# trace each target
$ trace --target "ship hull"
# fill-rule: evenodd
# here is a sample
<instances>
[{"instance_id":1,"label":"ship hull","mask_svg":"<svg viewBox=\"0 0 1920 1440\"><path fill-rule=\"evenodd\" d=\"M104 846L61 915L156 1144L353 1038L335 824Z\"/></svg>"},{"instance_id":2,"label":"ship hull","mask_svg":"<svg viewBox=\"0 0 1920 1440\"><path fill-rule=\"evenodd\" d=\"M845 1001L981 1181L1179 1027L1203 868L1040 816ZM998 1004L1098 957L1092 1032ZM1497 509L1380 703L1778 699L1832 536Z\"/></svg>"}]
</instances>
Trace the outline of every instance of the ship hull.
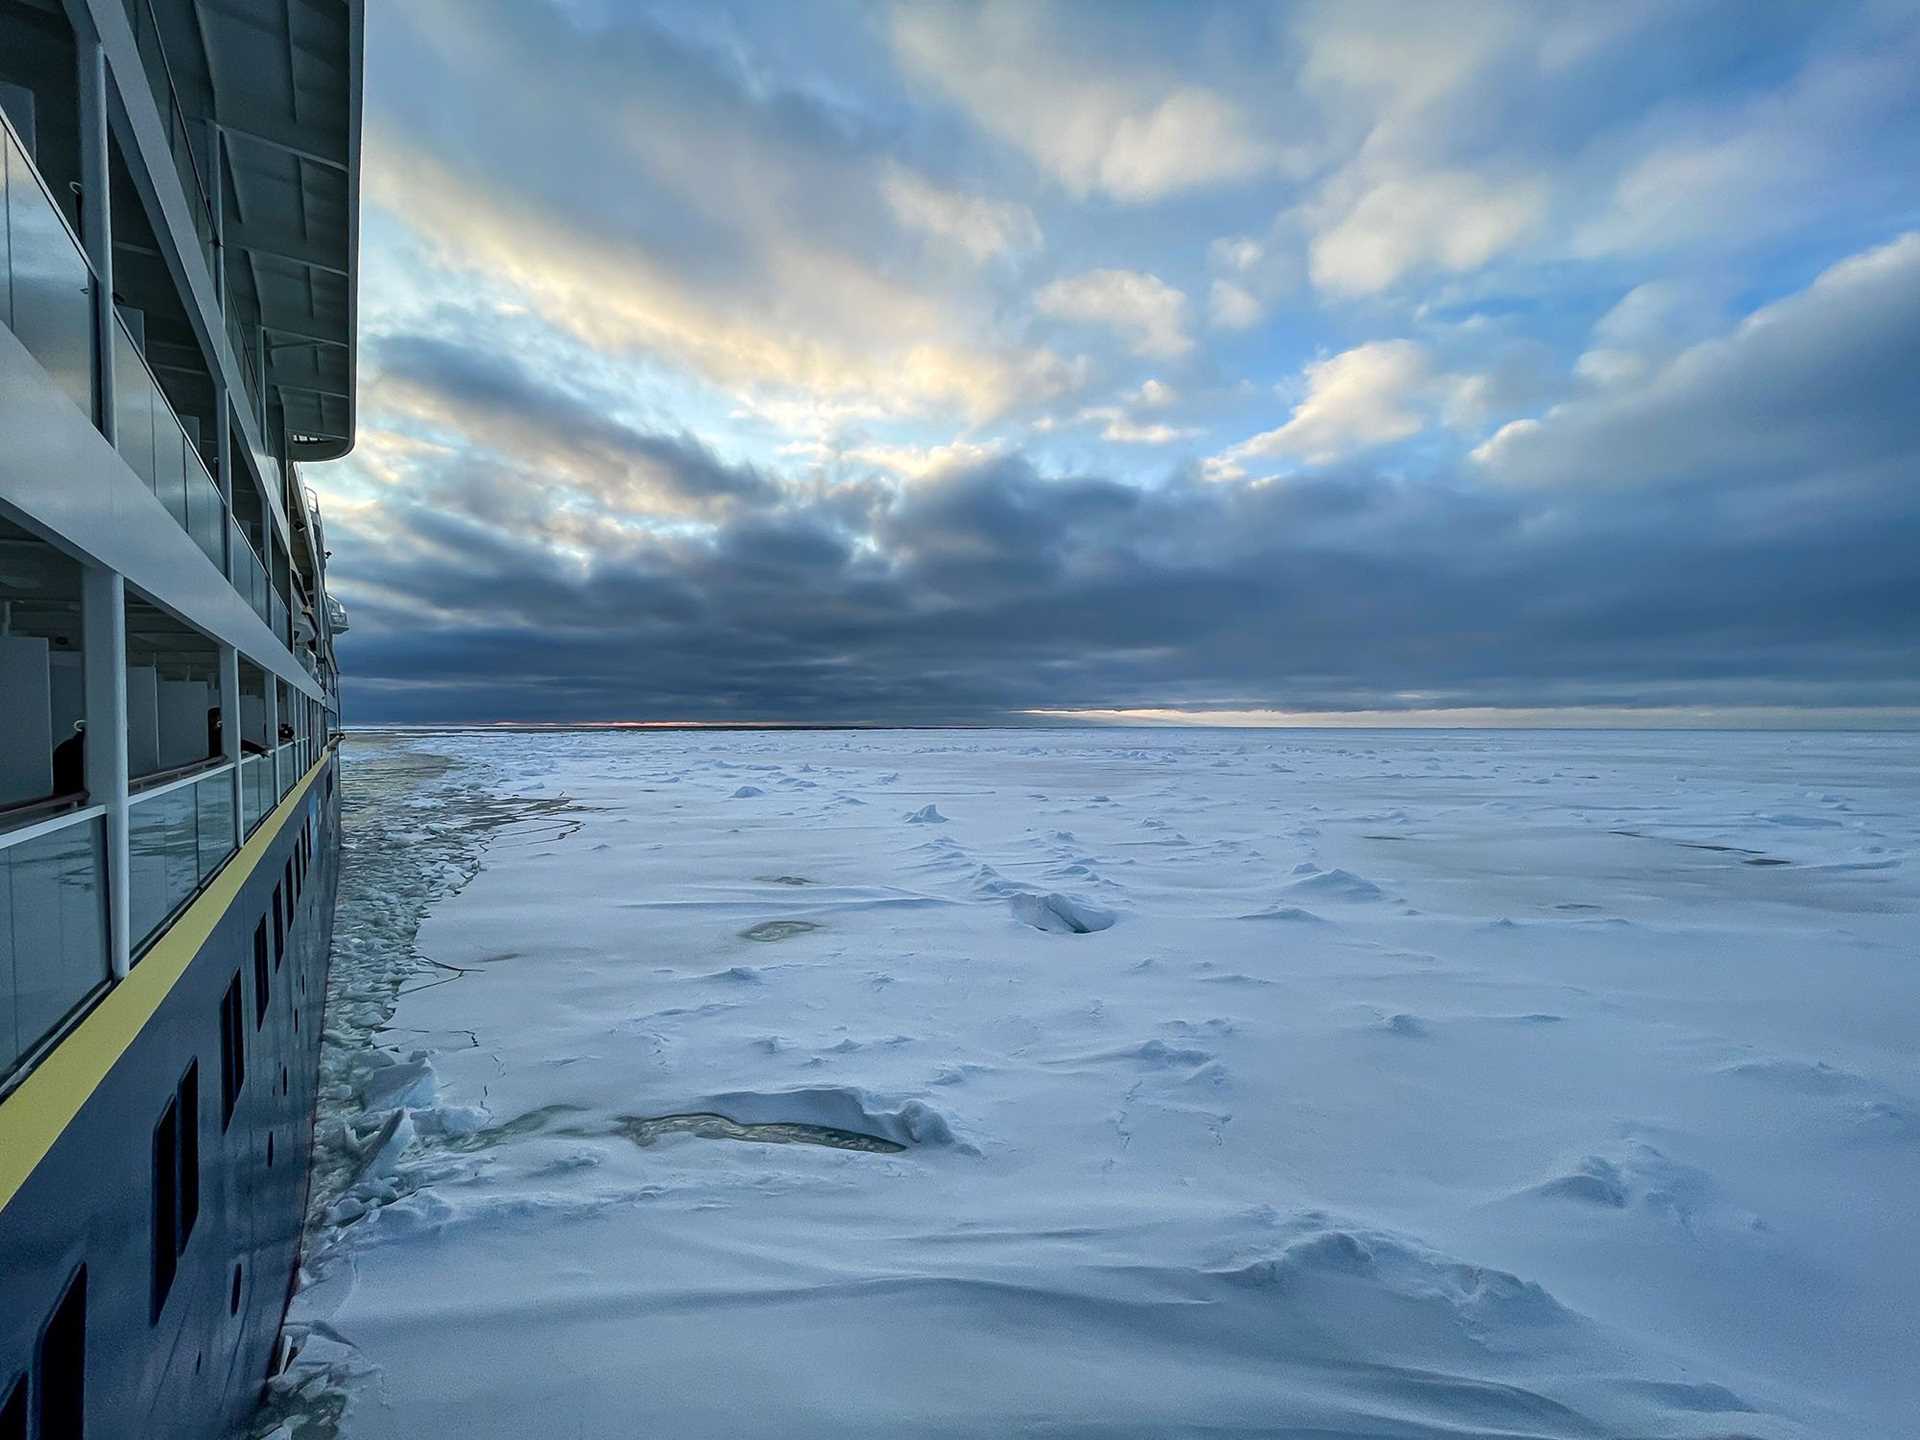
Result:
<instances>
[{"instance_id":1,"label":"ship hull","mask_svg":"<svg viewBox=\"0 0 1920 1440\"><path fill-rule=\"evenodd\" d=\"M299 1258L340 850L338 750L330 747L154 945L11 1097L4 1112L18 1118L0 1136L0 1355L17 1368L0 1376L0 1434L7 1433L15 1404L40 1418L23 1433L105 1440L203 1440L236 1432L254 1409L269 1372ZM84 1411L84 1431L70 1430L76 1402Z\"/></svg>"}]
</instances>

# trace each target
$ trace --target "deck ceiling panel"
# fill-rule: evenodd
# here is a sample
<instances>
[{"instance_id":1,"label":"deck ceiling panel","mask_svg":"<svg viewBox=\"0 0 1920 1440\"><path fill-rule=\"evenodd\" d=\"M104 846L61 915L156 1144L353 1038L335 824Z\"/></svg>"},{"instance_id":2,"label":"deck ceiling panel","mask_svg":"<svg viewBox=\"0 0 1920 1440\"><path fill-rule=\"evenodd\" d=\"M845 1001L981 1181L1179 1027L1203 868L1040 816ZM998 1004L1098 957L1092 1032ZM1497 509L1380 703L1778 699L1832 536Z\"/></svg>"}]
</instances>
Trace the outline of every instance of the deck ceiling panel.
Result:
<instances>
[{"instance_id":1,"label":"deck ceiling panel","mask_svg":"<svg viewBox=\"0 0 1920 1440\"><path fill-rule=\"evenodd\" d=\"M268 389L282 402L294 459L327 459L345 453L353 438L359 145L361 0L151 0L184 108L213 120L223 133L226 164L220 177L229 293L243 314L257 314L268 331ZM296 337L310 343L294 349L284 343Z\"/></svg>"}]
</instances>

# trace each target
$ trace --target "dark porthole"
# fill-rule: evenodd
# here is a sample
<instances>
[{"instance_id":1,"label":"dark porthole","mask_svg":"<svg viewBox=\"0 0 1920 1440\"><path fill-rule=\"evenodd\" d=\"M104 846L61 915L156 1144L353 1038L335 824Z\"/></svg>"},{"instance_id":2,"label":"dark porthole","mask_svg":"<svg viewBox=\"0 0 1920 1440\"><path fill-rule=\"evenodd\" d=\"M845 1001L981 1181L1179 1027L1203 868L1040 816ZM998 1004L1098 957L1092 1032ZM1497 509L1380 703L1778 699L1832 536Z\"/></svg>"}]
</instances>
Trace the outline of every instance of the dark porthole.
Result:
<instances>
[{"instance_id":1,"label":"dark porthole","mask_svg":"<svg viewBox=\"0 0 1920 1440\"><path fill-rule=\"evenodd\" d=\"M178 1230L177 1247L183 1253L197 1219L200 1195L198 1073L197 1059L190 1063L178 1087L180 1156L178 1174L180 1194L177 1209Z\"/></svg>"},{"instance_id":2,"label":"dark porthole","mask_svg":"<svg viewBox=\"0 0 1920 1440\"><path fill-rule=\"evenodd\" d=\"M240 1306L242 1277L242 1271L240 1263L235 1263L232 1269L229 1303L230 1315L237 1315Z\"/></svg>"},{"instance_id":3,"label":"dark porthole","mask_svg":"<svg viewBox=\"0 0 1920 1440\"><path fill-rule=\"evenodd\" d=\"M266 1145L266 1164L270 1169L274 1163L274 1136L269 1132Z\"/></svg>"},{"instance_id":4,"label":"dark porthole","mask_svg":"<svg viewBox=\"0 0 1920 1440\"><path fill-rule=\"evenodd\" d=\"M85 1386L87 1277L84 1265L77 1270L39 1338L36 1356L37 1382L35 1388L36 1434L44 1439L85 1435Z\"/></svg>"},{"instance_id":5,"label":"dark porthole","mask_svg":"<svg viewBox=\"0 0 1920 1440\"><path fill-rule=\"evenodd\" d=\"M267 953L267 921L263 918L257 925L254 937L254 964L256 1029L263 1024L269 1001L269 975Z\"/></svg>"},{"instance_id":6,"label":"dark porthole","mask_svg":"<svg viewBox=\"0 0 1920 1440\"><path fill-rule=\"evenodd\" d=\"M235 970L222 1000L220 1012L222 1105L222 1125L223 1131L230 1122L245 1079L245 1046L240 972Z\"/></svg>"},{"instance_id":7,"label":"dark porthole","mask_svg":"<svg viewBox=\"0 0 1920 1440\"><path fill-rule=\"evenodd\" d=\"M150 1227L151 1279L150 1296L150 1323L158 1322L177 1270L178 1176L179 1149L177 1096L170 1098L151 1137Z\"/></svg>"}]
</instances>

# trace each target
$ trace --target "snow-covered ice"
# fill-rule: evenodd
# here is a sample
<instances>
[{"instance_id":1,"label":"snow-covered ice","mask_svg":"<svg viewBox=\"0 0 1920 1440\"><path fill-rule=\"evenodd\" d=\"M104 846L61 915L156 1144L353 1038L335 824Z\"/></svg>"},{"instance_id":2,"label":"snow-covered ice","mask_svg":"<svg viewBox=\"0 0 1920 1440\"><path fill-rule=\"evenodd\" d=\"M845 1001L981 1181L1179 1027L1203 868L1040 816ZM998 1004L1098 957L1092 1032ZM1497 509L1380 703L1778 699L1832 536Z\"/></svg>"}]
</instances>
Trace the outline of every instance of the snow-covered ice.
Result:
<instances>
[{"instance_id":1,"label":"snow-covered ice","mask_svg":"<svg viewBox=\"0 0 1920 1440\"><path fill-rule=\"evenodd\" d=\"M1910 1435L1920 1411L1920 737L1891 735L996 731L368 735L347 742L348 833L308 1258L290 1319L300 1350L262 1420L300 1437L1448 1435L1857 1437Z\"/></svg>"}]
</instances>

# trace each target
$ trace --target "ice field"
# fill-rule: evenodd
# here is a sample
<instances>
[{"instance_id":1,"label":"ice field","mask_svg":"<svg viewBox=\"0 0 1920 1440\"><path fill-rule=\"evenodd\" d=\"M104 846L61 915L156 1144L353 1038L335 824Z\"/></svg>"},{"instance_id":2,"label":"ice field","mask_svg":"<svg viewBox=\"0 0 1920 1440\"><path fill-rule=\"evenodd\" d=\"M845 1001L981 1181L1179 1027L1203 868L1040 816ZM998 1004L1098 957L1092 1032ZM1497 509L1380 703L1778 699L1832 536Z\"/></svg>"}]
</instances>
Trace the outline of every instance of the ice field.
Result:
<instances>
[{"instance_id":1,"label":"ice field","mask_svg":"<svg viewBox=\"0 0 1920 1440\"><path fill-rule=\"evenodd\" d=\"M346 742L347 852L330 1000L313 1235L291 1322L301 1347L260 1431L309 1437L1192 1436L1901 1437L1920 1427L1920 736L1831 734L1086 731L362 734Z\"/></svg>"}]
</instances>

